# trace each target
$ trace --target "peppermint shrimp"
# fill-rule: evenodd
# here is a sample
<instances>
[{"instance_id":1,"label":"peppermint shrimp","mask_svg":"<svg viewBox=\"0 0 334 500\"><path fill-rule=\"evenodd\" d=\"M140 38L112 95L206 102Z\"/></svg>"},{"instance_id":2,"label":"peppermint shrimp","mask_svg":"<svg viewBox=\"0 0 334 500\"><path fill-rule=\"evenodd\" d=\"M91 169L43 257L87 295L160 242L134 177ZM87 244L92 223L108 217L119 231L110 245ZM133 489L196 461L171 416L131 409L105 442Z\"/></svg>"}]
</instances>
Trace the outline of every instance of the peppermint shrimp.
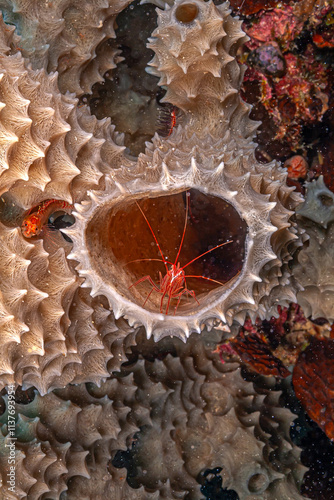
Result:
<instances>
[{"instance_id":1,"label":"peppermint shrimp","mask_svg":"<svg viewBox=\"0 0 334 500\"><path fill-rule=\"evenodd\" d=\"M43 229L44 226L46 225L49 218L53 213L59 210L63 211L70 214L74 206L62 200L52 199L48 199L50 200L45 200L38 206L37 211L32 212L36 207L30 210L24 219L21 226L21 230L24 237L29 238L39 235Z\"/></svg>"},{"instance_id":2,"label":"peppermint shrimp","mask_svg":"<svg viewBox=\"0 0 334 500\"><path fill-rule=\"evenodd\" d=\"M180 303L181 299L184 294L189 295L200 305L194 290L188 290L186 282L186 278L195 278L204 279L218 284L222 286L226 284L208 277L197 275L186 275L184 269L195 261L219 248L234 242L230 240L220 244L202 253L181 267L180 262L178 262L184 240L187 224L189 208L189 199L190 193L186 191L186 209L185 222L182 236L178 251L174 262L168 261L165 257L152 227L145 214L137 201L136 203L150 230L161 255L162 259L138 259L127 263L126 265L136 262L147 261L154 261L163 262L166 272L164 276L159 271L159 284L156 284L149 275L143 277L139 279L129 287L129 289L142 283L147 281L151 284L152 288L145 300L142 307L144 307L151 295L153 291L155 291L162 294L160 305L160 312L163 313L163 302L165 297L167 297L167 303L164 314L168 315L170 304L172 299L177 299L177 303L173 313L175 315Z\"/></svg>"}]
</instances>

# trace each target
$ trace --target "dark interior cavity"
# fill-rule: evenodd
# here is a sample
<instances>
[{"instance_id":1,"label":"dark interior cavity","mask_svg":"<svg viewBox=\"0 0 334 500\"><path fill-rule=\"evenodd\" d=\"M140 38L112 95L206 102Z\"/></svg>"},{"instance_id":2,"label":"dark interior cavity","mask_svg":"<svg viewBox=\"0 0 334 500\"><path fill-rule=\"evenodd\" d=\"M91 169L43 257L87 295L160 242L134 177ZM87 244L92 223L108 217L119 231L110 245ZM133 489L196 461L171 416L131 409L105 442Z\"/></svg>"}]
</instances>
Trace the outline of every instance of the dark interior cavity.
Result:
<instances>
[{"instance_id":1,"label":"dark interior cavity","mask_svg":"<svg viewBox=\"0 0 334 500\"><path fill-rule=\"evenodd\" d=\"M332 206L334 202L333 203L333 198L325 194L321 194L320 196L319 194L319 199L321 203L322 204L327 207L328 207Z\"/></svg>"},{"instance_id":2,"label":"dark interior cavity","mask_svg":"<svg viewBox=\"0 0 334 500\"><path fill-rule=\"evenodd\" d=\"M172 298L168 314L174 314L176 306L178 314L196 310L210 300L209 293L218 288L229 286L241 270L245 255L245 242L247 234L247 226L234 207L222 198L206 194L196 189L163 196L126 199L110 208L104 206L89 224L87 232L87 245L98 272L104 280L112 282L119 292L146 309L159 312L162 304L162 312L167 312L168 292L161 305L160 276L164 277L173 264L180 264L186 276L186 288L195 294L195 297L184 293L177 307L178 297ZM206 252L223 243L227 244L202 255ZM186 220L187 199L188 197L188 215ZM163 258L169 262L165 266ZM159 290L154 290L153 282ZM151 277L140 282L144 277ZM183 234L183 243L180 249Z\"/></svg>"},{"instance_id":3,"label":"dark interior cavity","mask_svg":"<svg viewBox=\"0 0 334 500\"><path fill-rule=\"evenodd\" d=\"M248 484L249 491L252 493L261 493L265 490L268 485L268 480L267 476L261 473L256 473L258 474L253 474L250 478Z\"/></svg>"},{"instance_id":4,"label":"dark interior cavity","mask_svg":"<svg viewBox=\"0 0 334 500\"><path fill-rule=\"evenodd\" d=\"M196 4L190 3L184 3L177 7L175 12L175 16L178 21L183 23L186 24L191 23L198 15L199 10Z\"/></svg>"},{"instance_id":5,"label":"dark interior cavity","mask_svg":"<svg viewBox=\"0 0 334 500\"><path fill-rule=\"evenodd\" d=\"M156 7L151 4L140 5L139 0L132 3L117 16L116 23L116 39L106 42L119 50L121 56L124 60L118 63L113 71L105 73L103 82L97 82L92 88L92 93L81 96L82 103L88 104L92 113L99 119L110 117L117 131L124 134L124 144L127 148L127 152L132 156L136 156L145 151L145 142L150 141L159 127L159 120L160 100L165 93L158 85L158 78L146 72L146 68L155 53L146 47L147 41L157 25Z\"/></svg>"}]
</instances>

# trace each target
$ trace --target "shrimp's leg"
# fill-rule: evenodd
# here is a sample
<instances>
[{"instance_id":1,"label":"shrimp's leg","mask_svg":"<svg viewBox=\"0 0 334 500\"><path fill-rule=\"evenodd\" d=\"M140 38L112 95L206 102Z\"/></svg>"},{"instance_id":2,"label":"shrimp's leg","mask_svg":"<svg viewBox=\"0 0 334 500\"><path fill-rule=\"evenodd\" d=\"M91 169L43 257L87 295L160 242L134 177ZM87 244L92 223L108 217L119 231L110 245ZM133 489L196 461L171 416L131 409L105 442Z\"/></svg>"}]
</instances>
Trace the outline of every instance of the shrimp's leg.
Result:
<instances>
[{"instance_id":1,"label":"shrimp's leg","mask_svg":"<svg viewBox=\"0 0 334 500\"><path fill-rule=\"evenodd\" d=\"M168 302L167 304L166 311L166 315L168 314L169 306L170 306L170 302L172 298L177 298L179 295L178 291L183 287L181 286L179 287L175 290L174 291L172 294L169 294Z\"/></svg>"},{"instance_id":2,"label":"shrimp's leg","mask_svg":"<svg viewBox=\"0 0 334 500\"><path fill-rule=\"evenodd\" d=\"M158 286L153 282L152 278L148 275L140 279L136 282L132 284L129 288L129 289L134 286L136 286L142 282L148 280L152 286L152 288L150 292L146 298L142 306L143 307L144 307L151 294L153 291L154 290L158 292L160 292L160 290Z\"/></svg>"},{"instance_id":3,"label":"shrimp's leg","mask_svg":"<svg viewBox=\"0 0 334 500\"><path fill-rule=\"evenodd\" d=\"M167 286L166 289L163 293L161 300L160 307L160 312L163 313L162 308L163 310L163 300L165 297L168 290ZM168 312L169 305L170 299L170 298L169 296L168 303L166 309L166 313L165 313L167 316ZM161 293L161 290L160 291Z\"/></svg>"},{"instance_id":4,"label":"shrimp's leg","mask_svg":"<svg viewBox=\"0 0 334 500\"><path fill-rule=\"evenodd\" d=\"M197 299L194 291L186 288L185 289L181 291L178 295L178 301L174 311L174 315L175 315L180 302L181 298L184 293L187 293L193 297L196 301L199 306L199 302L198 299Z\"/></svg>"},{"instance_id":5,"label":"shrimp's leg","mask_svg":"<svg viewBox=\"0 0 334 500\"><path fill-rule=\"evenodd\" d=\"M143 307L144 307L149 298L151 294L154 290L153 286L152 288L145 300L142 306Z\"/></svg>"},{"instance_id":6,"label":"shrimp's leg","mask_svg":"<svg viewBox=\"0 0 334 500\"><path fill-rule=\"evenodd\" d=\"M163 279L162 274L159 270L160 287L159 292L162 293L162 296L160 304L160 313L163 313L163 301L170 287L170 284L168 283L163 285ZM168 314L169 302L168 302L166 310L166 315ZM169 272L168 271L167 276L169 276Z\"/></svg>"},{"instance_id":7,"label":"shrimp's leg","mask_svg":"<svg viewBox=\"0 0 334 500\"><path fill-rule=\"evenodd\" d=\"M173 295L169 294L168 299L168 300L166 308L166 315L168 315L168 311L169 309L170 303L172 296Z\"/></svg>"},{"instance_id":8,"label":"shrimp's leg","mask_svg":"<svg viewBox=\"0 0 334 500\"><path fill-rule=\"evenodd\" d=\"M129 289L134 286L136 286L144 281L148 280L152 286L156 291L160 292L160 290L158 286L154 283L151 277L151 276L148 275L141 278L130 286Z\"/></svg>"}]
</instances>

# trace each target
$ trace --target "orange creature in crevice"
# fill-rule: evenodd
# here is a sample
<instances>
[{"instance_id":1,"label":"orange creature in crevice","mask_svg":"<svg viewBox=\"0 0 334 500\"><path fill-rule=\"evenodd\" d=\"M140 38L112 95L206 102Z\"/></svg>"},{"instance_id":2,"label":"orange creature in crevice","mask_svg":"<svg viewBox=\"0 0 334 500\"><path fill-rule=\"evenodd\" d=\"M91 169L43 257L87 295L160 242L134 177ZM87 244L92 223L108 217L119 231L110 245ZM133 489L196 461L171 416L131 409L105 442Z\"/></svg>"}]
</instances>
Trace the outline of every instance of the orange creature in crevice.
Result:
<instances>
[{"instance_id":1,"label":"orange creature in crevice","mask_svg":"<svg viewBox=\"0 0 334 500\"><path fill-rule=\"evenodd\" d=\"M48 200L44 200L38 207L36 211L35 210L36 207L30 210L23 220L21 227L21 230L24 237L29 238L39 235L43 229L52 213L58 211L62 211L66 213L71 213L74 206L62 200L52 199Z\"/></svg>"}]
</instances>

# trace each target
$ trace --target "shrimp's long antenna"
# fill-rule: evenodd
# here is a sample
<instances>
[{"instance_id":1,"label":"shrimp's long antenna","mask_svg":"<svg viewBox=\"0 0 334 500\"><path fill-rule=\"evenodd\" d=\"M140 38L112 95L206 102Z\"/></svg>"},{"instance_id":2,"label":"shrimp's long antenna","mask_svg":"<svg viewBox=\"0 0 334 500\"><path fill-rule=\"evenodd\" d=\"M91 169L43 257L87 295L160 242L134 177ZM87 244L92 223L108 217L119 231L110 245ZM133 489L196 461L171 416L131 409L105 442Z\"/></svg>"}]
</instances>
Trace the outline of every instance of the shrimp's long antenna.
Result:
<instances>
[{"instance_id":1,"label":"shrimp's long antenna","mask_svg":"<svg viewBox=\"0 0 334 500\"><path fill-rule=\"evenodd\" d=\"M224 243L220 244L209 250L201 254L187 263L184 267L183 265L181 269L183 269L201 257L213 251L218 248L231 243L234 241L232 240L231 240Z\"/></svg>"},{"instance_id":2,"label":"shrimp's long antenna","mask_svg":"<svg viewBox=\"0 0 334 500\"><path fill-rule=\"evenodd\" d=\"M229 283L240 274L240 272L239 270L235 276L234 276L229 280L223 283L219 281L215 280L211 278L206 277L198 275L185 275L184 278L199 278L208 280L214 282L223 286Z\"/></svg>"},{"instance_id":3,"label":"shrimp's long antenna","mask_svg":"<svg viewBox=\"0 0 334 500\"><path fill-rule=\"evenodd\" d=\"M162 259L166 269L166 272L168 272L168 267L166 262L167 262L164 256L160 246L153 230L145 214L141 208L138 202L136 200L136 203L139 209L148 225L156 243L158 247L160 253L162 257Z\"/></svg>"},{"instance_id":4,"label":"shrimp's long antenna","mask_svg":"<svg viewBox=\"0 0 334 500\"><path fill-rule=\"evenodd\" d=\"M236 9L240 12L241 12L241 10L245 2L245 0L243 0L241 5Z\"/></svg>"},{"instance_id":5,"label":"shrimp's long antenna","mask_svg":"<svg viewBox=\"0 0 334 500\"><path fill-rule=\"evenodd\" d=\"M178 253L175 260L174 265L175 266L178 260L182 247L184 239L186 229L187 225L188 211L188 206L189 204L188 199L190 195L190 192L189 194L187 190L186 192L186 212L184 228L181 241L179 248Z\"/></svg>"},{"instance_id":6,"label":"shrimp's long antenna","mask_svg":"<svg viewBox=\"0 0 334 500\"><path fill-rule=\"evenodd\" d=\"M131 261L130 261L123 265L123 267L124 267L129 264L139 262L145 261L149 261L165 262L169 264L173 265L173 263L169 261L166 260L164 261L161 259L154 259L148 258L144 258L142 259L138 259Z\"/></svg>"},{"instance_id":7,"label":"shrimp's long antenna","mask_svg":"<svg viewBox=\"0 0 334 500\"><path fill-rule=\"evenodd\" d=\"M221 282L220 282L216 280L206 277L198 275L187 275L183 277L188 278L199 278L208 280L214 282L223 286L224 285L226 284Z\"/></svg>"}]
</instances>

